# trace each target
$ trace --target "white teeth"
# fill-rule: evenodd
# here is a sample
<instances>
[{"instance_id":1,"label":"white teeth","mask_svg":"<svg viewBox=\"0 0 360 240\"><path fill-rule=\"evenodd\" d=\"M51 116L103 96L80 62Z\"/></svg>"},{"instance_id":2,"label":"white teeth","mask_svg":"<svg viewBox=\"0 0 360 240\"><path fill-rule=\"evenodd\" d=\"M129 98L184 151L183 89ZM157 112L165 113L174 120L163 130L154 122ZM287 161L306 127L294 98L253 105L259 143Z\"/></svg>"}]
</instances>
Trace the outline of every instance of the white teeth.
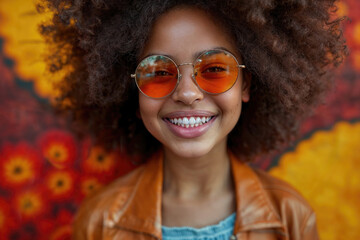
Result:
<instances>
[{"instance_id":1,"label":"white teeth","mask_svg":"<svg viewBox=\"0 0 360 240\"><path fill-rule=\"evenodd\" d=\"M176 125L187 128L191 127L198 127L200 124L200 126L206 123L212 119L212 117L193 117L187 118L189 117L185 117L181 118L175 118L169 119L170 122Z\"/></svg>"},{"instance_id":2,"label":"white teeth","mask_svg":"<svg viewBox=\"0 0 360 240\"><path fill-rule=\"evenodd\" d=\"M186 117L184 117L182 122L184 123L182 124L188 125L189 123L189 119Z\"/></svg>"}]
</instances>

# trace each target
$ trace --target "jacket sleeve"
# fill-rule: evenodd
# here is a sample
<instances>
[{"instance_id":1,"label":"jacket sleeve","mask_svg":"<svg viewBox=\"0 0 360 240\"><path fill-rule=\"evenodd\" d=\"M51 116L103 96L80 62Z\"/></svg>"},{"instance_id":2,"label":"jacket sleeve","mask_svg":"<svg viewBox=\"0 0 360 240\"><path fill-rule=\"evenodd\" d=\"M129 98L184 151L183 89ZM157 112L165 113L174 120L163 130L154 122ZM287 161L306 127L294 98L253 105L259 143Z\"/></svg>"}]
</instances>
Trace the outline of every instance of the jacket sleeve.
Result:
<instances>
[{"instance_id":1,"label":"jacket sleeve","mask_svg":"<svg viewBox=\"0 0 360 240\"><path fill-rule=\"evenodd\" d=\"M316 218L315 213L312 212L305 220L302 229L302 234L301 239L306 240L317 240L319 239L316 224Z\"/></svg>"},{"instance_id":2,"label":"jacket sleeve","mask_svg":"<svg viewBox=\"0 0 360 240\"><path fill-rule=\"evenodd\" d=\"M94 210L94 206L92 206L87 202L81 206L75 217L73 224L73 228L72 237L73 240L97 240L102 239L103 225L103 219L102 212L98 210Z\"/></svg>"}]
</instances>

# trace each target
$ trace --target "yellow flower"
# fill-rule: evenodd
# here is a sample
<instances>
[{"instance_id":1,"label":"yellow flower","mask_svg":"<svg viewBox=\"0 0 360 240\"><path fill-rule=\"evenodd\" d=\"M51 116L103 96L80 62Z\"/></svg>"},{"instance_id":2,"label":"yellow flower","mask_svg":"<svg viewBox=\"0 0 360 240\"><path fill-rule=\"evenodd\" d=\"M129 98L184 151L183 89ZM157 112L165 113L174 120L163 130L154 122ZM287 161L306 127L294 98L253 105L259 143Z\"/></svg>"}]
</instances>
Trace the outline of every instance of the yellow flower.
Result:
<instances>
[{"instance_id":1,"label":"yellow flower","mask_svg":"<svg viewBox=\"0 0 360 240\"><path fill-rule=\"evenodd\" d=\"M65 70L56 74L51 74L47 71L47 67L44 60L44 55L51 50L49 50L38 30L38 25L43 22L48 21L52 16L51 12L39 14L36 10L35 0L0 0L0 14L1 18L0 25L0 36L5 39L3 48L4 54L16 62L14 66L16 72L22 80L29 81L34 81L34 89L40 96L52 98L52 99L58 95L58 91L55 91L52 84L60 81L67 70Z\"/></svg>"},{"instance_id":2,"label":"yellow flower","mask_svg":"<svg viewBox=\"0 0 360 240\"><path fill-rule=\"evenodd\" d=\"M360 226L360 206L359 202L360 198L360 153L359 149L360 137L360 123L354 123L340 122L334 126L334 128L328 131L319 131L313 134L310 138L300 142L295 151L286 153L281 158L278 166L270 170L271 174L285 180L297 188L308 200L317 213L319 233L322 239L330 240L347 239L360 239L360 231L356 229Z\"/></svg>"}]
</instances>

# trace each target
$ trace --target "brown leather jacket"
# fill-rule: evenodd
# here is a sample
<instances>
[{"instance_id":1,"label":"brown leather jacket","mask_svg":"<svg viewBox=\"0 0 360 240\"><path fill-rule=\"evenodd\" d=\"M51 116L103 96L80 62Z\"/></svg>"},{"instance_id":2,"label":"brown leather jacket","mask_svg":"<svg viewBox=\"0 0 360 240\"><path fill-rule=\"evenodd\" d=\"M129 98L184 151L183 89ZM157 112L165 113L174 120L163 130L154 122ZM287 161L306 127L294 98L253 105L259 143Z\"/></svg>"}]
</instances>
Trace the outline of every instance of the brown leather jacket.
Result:
<instances>
[{"instance_id":1,"label":"brown leather jacket","mask_svg":"<svg viewBox=\"0 0 360 240\"><path fill-rule=\"evenodd\" d=\"M74 230L73 239L78 240L121 240L149 240L162 239L161 230L161 207L163 174L161 153L151 159L144 165L125 176L118 179L99 193L85 201L78 212L74 224ZM262 171L254 170L231 155L231 163L237 201L236 219L233 236L229 239L246 240L264 240L277 239L298 240L302 239L309 240L318 239L314 212L300 194L287 184L270 176Z\"/></svg>"}]
</instances>

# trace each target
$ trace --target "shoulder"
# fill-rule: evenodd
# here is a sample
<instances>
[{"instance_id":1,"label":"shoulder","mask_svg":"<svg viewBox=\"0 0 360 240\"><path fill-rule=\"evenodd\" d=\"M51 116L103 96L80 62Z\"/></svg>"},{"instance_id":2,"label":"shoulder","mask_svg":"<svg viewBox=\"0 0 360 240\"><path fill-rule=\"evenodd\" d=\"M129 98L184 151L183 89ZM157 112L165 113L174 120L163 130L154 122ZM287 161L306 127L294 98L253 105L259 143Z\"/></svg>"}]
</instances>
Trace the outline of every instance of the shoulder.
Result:
<instances>
[{"instance_id":1,"label":"shoulder","mask_svg":"<svg viewBox=\"0 0 360 240\"><path fill-rule=\"evenodd\" d=\"M75 239L101 239L102 229L104 222L104 214L110 211L114 204L119 202L118 199L120 198L125 199L129 198L134 187L137 183L144 169L144 166L140 166L128 174L117 179L90 197L84 200L81 205L76 214L73 226L74 231L73 235ZM126 202L125 200L120 202Z\"/></svg>"},{"instance_id":2,"label":"shoulder","mask_svg":"<svg viewBox=\"0 0 360 240\"><path fill-rule=\"evenodd\" d=\"M279 179L278 179L263 171L258 169L253 169L259 180L273 208L280 218L284 225L287 229L288 234L292 236L296 235L297 236L301 235L306 237L306 234L312 234L313 236L317 236L316 227L316 221L315 214L313 210L309 204L301 194L293 187L289 184Z\"/></svg>"},{"instance_id":3,"label":"shoulder","mask_svg":"<svg viewBox=\"0 0 360 240\"><path fill-rule=\"evenodd\" d=\"M284 181L272 176L266 172L263 171L258 169L253 169L253 170L257 176L260 181L263 188L267 193L273 200L277 200L281 202L286 201L292 201L297 204L302 205L306 208L311 209L310 205L307 202L301 194L292 186L288 183Z\"/></svg>"}]
</instances>

